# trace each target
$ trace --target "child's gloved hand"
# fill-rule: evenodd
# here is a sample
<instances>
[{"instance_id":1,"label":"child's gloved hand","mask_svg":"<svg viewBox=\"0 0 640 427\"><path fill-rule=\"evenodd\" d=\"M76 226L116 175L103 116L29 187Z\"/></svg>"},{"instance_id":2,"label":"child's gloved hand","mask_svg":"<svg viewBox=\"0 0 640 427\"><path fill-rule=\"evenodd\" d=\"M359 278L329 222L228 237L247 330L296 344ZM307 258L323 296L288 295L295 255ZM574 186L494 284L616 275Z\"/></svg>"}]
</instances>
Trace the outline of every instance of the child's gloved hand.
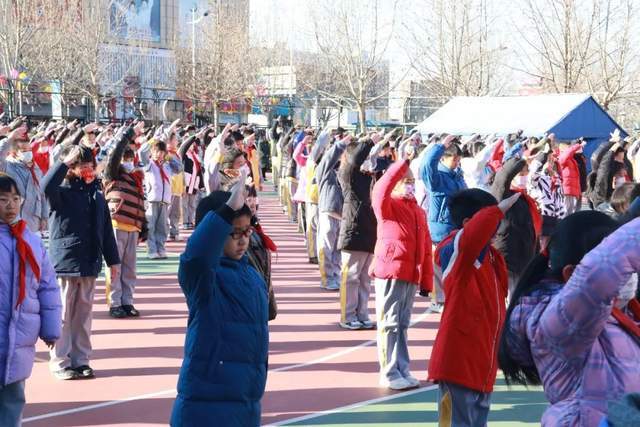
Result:
<instances>
[{"instance_id":1,"label":"child's gloved hand","mask_svg":"<svg viewBox=\"0 0 640 427\"><path fill-rule=\"evenodd\" d=\"M423 289L420 289L419 291L419 295L426 298L430 298L431 297L430 292Z\"/></svg>"}]
</instances>

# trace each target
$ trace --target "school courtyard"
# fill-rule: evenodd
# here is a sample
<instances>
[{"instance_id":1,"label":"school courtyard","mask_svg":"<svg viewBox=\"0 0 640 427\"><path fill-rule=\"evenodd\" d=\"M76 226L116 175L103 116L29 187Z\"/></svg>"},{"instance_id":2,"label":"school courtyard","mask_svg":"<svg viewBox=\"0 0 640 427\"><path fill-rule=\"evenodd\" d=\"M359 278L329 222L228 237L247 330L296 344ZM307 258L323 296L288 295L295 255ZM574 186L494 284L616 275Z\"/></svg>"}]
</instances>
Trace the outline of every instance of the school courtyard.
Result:
<instances>
[{"instance_id":1,"label":"school courtyard","mask_svg":"<svg viewBox=\"0 0 640 427\"><path fill-rule=\"evenodd\" d=\"M409 338L413 375L424 381L419 389L396 393L378 387L378 366L376 354L375 331L347 331L339 328L339 294L320 290L317 266L308 264L303 238L282 214L273 192L261 195L260 210L263 226L279 247L273 266L274 284L278 306L278 318L270 324L269 377L263 403L263 426L437 426L437 388L426 381L426 368L437 331L439 315L428 312L429 301L417 296ZM95 380L58 382L49 374L47 365L48 355L43 344L39 343L36 363L31 379L27 381L27 401L24 424L31 427L94 426L159 426L168 425L182 356L187 310L176 277L178 258L185 242L169 244L170 260L149 261L142 249L139 254L139 278L135 302L142 314L141 318L117 320L109 317L102 279L96 293L93 328L93 368L97 371ZM499 377L492 402L489 426L514 426L537 425L546 406L545 399L540 389L508 388ZM211 426L224 426L224 420L211 420ZM374 313L373 294L370 307Z\"/></svg>"}]
</instances>

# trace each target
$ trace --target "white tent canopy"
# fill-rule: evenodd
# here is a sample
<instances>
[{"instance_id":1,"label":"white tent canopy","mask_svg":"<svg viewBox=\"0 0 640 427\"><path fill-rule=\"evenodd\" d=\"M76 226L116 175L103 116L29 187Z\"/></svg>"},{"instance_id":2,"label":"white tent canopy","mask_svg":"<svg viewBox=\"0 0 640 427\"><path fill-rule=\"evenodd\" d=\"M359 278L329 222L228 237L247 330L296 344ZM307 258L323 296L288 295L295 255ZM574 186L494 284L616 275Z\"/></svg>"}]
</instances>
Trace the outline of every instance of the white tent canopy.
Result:
<instances>
[{"instance_id":1,"label":"white tent canopy","mask_svg":"<svg viewBox=\"0 0 640 427\"><path fill-rule=\"evenodd\" d=\"M548 95L493 97L455 97L416 127L422 134L435 133L444 133L460 135L483 134L492 134L505 135L522 129L525 136L540 136L549 131L571 113L587 101L594 102L589 94L552 94Z\"/></svg>"}]
</instances>

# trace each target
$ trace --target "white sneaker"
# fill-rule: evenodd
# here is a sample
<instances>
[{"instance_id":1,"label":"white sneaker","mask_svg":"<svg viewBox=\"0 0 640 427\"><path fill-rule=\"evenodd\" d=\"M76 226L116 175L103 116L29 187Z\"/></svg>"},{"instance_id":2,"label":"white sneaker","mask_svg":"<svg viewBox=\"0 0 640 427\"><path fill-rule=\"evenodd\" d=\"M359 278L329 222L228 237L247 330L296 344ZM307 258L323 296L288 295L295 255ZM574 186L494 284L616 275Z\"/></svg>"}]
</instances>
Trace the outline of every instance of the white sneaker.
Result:
<instances>
[{"instance_id":1,"label":"white sneaker","mask_svg":"<svg viewBox=\"0 0 640 427\"><path fill-rule=\"evenodd\" d=\"M373 322L369 320L364 320L366 321L361 321L362 327L362 329L374 329L376 328L376 324Z\"/></svg>"},{"instance_id":2,"label":"white sneaker","mask_svg":"<svg viewBox=\"0 0 640 427\"><path fill-rule=\"evenodd\" d=\"M404 378L412 387L419 387L421 382L410 374Z\"/></svg>"},{"instance_id":3,"label":"white sneaker","mask_svg":"<svg viewBox=\"0 0 640 427\"><path fill-rule=\"evenodd\" d=\"M444 304L438 303L431 303L430 308L430 312L435 313L442 313L444 309Z\"/></svg>"},{"instance_id":4,"label":"white sneaker","mask_svg":"<svg viewBox=\"0 0 640 427\"><path fill-rule=\"evenodd\" d=\"M163 260L168 258L167 255L167 253L163 251L158 254L158 259L163 259Z\"/></svg>"},{"instance_id":5,"label":"white sneaker","mask_svg":"<svg viewBox=\"0 0 640 427\"><path fill-rule=\"evenodd\" d=\"M148 259L157 260L155 259L160 259L160 255L157 253L149 253L148 255Z\"/></svg>"},{"instance_id":6,"label":"white sneaker","mask_svg":"<svg viewBox=\"0 0 640 427\"><path fill-rule=\"evenodd\" d=\"M400 378L391 381L384 379L380 381L380 386L388 388L392 390L403 390L415 387L410 384L405 378L400 377Z\"/></svg>"},{"instance_id":7,"label":"white sneaker","mask_svg":"<svg viewBox=\"0 0 640 427\"><path fill-rule=\"evenodd\" d=\"M340 327L344 329L354 330L358 330L363 328L363 324L359 321L355 320L356 321L344 322L340 322Z\"/></svg>"}]
</instances>

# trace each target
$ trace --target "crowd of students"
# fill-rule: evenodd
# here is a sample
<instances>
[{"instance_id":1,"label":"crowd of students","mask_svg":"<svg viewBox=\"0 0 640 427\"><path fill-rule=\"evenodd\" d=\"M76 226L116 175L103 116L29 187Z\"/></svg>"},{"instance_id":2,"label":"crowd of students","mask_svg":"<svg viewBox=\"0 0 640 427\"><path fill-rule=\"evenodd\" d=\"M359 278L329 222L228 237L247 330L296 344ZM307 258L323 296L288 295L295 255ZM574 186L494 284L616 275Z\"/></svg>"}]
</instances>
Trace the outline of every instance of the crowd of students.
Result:
<instances>
[{"instance_id":1,"label":"crowd of students","mask_svg":"<svg viewBox=\"0 0 640 427\"><path fill-rule=\"evenodd\" d=\"M211 126L151 126L138 122L120 126L51 121L30 126L21 118L0 128L0 238L4 242L0 286L0 425L19 425L24 399L24 381L30 374L38 336L50 347L50 370L60 380L91 378L91 325L95 284L103 263L107 264L109 313L114 319L141 316L134 304L138 244L146 242L149 259L166 259L166 241L180 239L180 230L194 230L181 256L178 277L189 310L184 357L171 422L173 426L203 425L218 414L238 426L258 425L267 372L268 322L277 316L277 305L271 282L271 254L278 249L259 224L259 194L269 170L285 213L305 237L309 262L319 266L321 289L340 292L339 326L347 330L376 329L381 386L400 391L421 385L409 370L408 332L415 295L431 298L431 312L443 313L428 367L429 379L440 385L439 412L442 425L485 426L498 367L509 383L542 384L551 405L542 419L545 425L594 425L618 413L607 409L607 401L620 401L626 393L640 392L640 304L636 298L640 226L640 186L632 180L640 164L640 143L622 139L617 132L592 155L589 175L582 140L562 141L551 135L528 137L519 132L507 135L472 136L404 134L400 129L355 135L342 129L301 128L280 117L266 133L247 125L228 125L219 132ZM375 292L375 317L368 310L371 290Z\"/></svg>"},{"instance_id":2,"label":"crowd of students","mask_svg":"<svg viewBox=\"0 0 640 427\"><path fill-rule=\"evenodd\" d=\"M305 233L310 263L319 264L321 289L340 292L339 326L351 330L376 328L381 385L399 391L420 385L410 372L407 336L415 295L432 298L430 310L442 316L428 366L428 379L439 384L439 425L486 426L498 367L504 371L508 383L542 385L551 404L542 421L544 425L620 425L603 420L611 403L610 421L629 415L636 395L619 403L625 394L640 391L640 304L637 299L638 246L640 203L640 186L632 178L640 172L640 143L612 131L610 141L600 144L589 160L583 153L586 140L557 140L555 135L524 136L521 131L506 135L423 135L417 132L372 132L354 136L339 128L332 131L291 127L281 118L271 128L274 179L285 214ZM371 289L375 290L375 323L371 321L367 305Z\"/></svg>"}]
</instances>

